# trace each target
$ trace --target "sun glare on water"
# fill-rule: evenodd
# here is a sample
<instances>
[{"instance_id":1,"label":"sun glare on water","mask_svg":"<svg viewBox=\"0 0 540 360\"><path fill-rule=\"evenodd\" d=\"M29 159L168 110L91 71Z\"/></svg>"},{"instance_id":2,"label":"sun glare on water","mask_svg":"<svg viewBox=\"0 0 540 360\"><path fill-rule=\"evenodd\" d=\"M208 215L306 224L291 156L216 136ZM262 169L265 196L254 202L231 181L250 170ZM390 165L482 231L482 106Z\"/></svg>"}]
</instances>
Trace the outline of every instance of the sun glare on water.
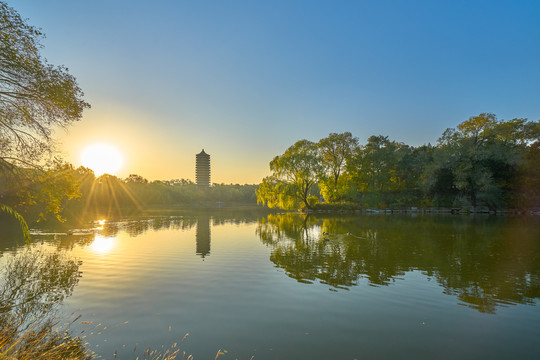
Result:
<instances>
[{"instance_id":1,"label":"sun glare on water","mask_svg":"<svg viewBox=\"0 0 540 360\"><path fill-rule=\"evenodd\" d=\"M114 248L115 244L113 239L111 238L107 238L100 235L96 235L94 241L90 244L90 248L96 253L103 255L108 253Z\"/></svg>"},{"instance_id":2,"label":"sun glare on water","mask_svg":"<svg viewBox=\"0 0 540 360\"><path fill-rule=\"evenodd\" d=\"M106 173L108 174L115 175L121 168L123 164L123 157L119 150L112 146L107 144L93 144L84 149L81 158L82 165L93 170L96 176L99 176Z\"/></svg>"}]
</instances>

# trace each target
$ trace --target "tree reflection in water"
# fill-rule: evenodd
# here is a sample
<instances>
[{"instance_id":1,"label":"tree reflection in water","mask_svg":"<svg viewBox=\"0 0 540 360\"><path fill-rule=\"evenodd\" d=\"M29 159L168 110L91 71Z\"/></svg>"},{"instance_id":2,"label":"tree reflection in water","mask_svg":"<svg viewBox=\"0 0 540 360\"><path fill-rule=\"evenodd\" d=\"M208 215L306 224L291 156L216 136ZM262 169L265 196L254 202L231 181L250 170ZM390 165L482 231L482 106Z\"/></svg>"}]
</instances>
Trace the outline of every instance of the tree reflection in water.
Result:
<instances>
[{"instance_id":1,"label":"tree reflection in water","mask_svg":"<svg viewBox=\"0 0 540 360\"><path fill-rule=\"evenodd\" d=\"M335 288L348 288L356 285L360 278L367 278L370 285L379 286L389 285L410 271L420 271L431 278L435 278L447 294L456 296L461 303L486 313L494 313L497 307L515 303L532 304L540 297L540 245L537 240L540 236L540 228L529 218L509 218L448 216L442 217L420 216L361 216L345 215L337 217L325 217L314 215L282 214L268 216L260 221L257 228L257 234L262 242L272 247L270 260L284 270L286 274L300 282L321 282Z\"/></svg>"},{"instance_id":2,"label":"tree reflection in water","mask_svg":"<svg viewBox=\"0 0 540 360\"><path fill-rule=\"evenodd\" d=\"M201 256L203 259L210 254L211 240L211 226L218 226L228 224L234 224L253 223L257 221L257 217L248 211L223 211L219 212L197 211L184 216L159 216L147 218L135 218L117 221L98 220L93 222L94 227L79 229L64 229L59 233L54 232L38 233L40 239L49 243L53 244L59 248L72 249L76 245L92 246L96 241L103 241L108 238L115 237L122 231L134 238L149 231L172 230L189 230L196 227L196 255Z\"/></svg>"},{"instance_id":3,"label":"tree reflection in water","mask_svg":"<svg viewBox=\"0 0 540 360\"><path fill-rule=\"evenodd\" d=\"M0 282L0 352L9 358L26 359L86 359L91 357L85 348L81 339L77 337L71 337L67 329L57 328L54 319L55 311L64 298L71 295L81 276L79 270L80 263L67 257L65 253L59 251L47 252L33 248L27 248L7 257L1 271Z\"/></svg>"},{"instance_id":4,"label":"tree reflection in water","mask_svg":"<svg viewBox=\"0 0 540 360\"><path fill-rule=\"evenodd\" d=\"M90 245L97 235L104 237L113 237L123 230L133 237L151 230L186 230L196 227L196 253L200 256L208 256L210 249L210 220L213 226L231 223L256 223L256 234L262 242L272 248L270 260L297 281L306 283L321 282L335 289L346 289L357 285L360 279L365 278L371 286L387 286L412 271L418 271L435 280L443 287L444 293L458 297L460 303L487 313L494 313L497 307L515 303L532 304L540 297L540 242L540 228L533 219L524 217L412 216L372 216L345 214L339 216L284 214L273 214L260 217L255 214L233 212L211 213L201 211L182 216L165 216L103 223L92 232L73 232L65 236L40 237L62 248L71 248L75 244Z\"/></svg>"}]
</instances>

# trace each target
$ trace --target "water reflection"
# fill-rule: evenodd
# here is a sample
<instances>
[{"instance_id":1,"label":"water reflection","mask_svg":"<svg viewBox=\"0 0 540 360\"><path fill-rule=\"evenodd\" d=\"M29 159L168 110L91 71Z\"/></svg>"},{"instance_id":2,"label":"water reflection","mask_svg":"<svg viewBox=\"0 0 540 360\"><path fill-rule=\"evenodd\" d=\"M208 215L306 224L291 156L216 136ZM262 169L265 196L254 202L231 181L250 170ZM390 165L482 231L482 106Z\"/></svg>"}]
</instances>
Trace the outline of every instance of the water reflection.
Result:
<instances>
[{"instance_id":1,"label":"water reflection","mask_svg":"<svg viewBox=\"0 0 540 360\"><path fill-rule=\"evenodd\" d=\"M223 213L196 212L186 216L163 216L147 218L136 218L113 221L102 219L91 222L87 228L71 229L60 229L32 230L34 241L47 242L55 245L59 248L71 249L75 246L89 246L93 251L104 255L110 252L115 246L115 239L121 231L132 237L137 237L149 231L176 230L181 231L195 229L195 242L196 248L195 253L203 259L210 255L211 243L211 224L218 226L231 223L238 224L243 223L256 222L257 218L240 212L238 217L227 212ZM11 248L15 249L24 245L24 241L14 242ZM1 244L0 253L4 249L8 249L8 243Z\"/></svg>"},{"instance_id":2,"label":"water reflection","mask_svg":"<svg viewBox=\"0 0 540 360\"><path fill-rule=\"evenodd\" d=\"M10 359L52 358L91 359L92 355L86 350L83 341L78 337L72 337L68 329L59 328L54 320L57 307L65 298L71 295L81 276L79 269L81 263L73 259L60 251L47 252L39 248L32 248L28 247L13 254L6 256L0 269L0 354Z\"/></svg>"},{"instance_id":3,"label":"water reflection","mask_svg":"<svg viewBox=\"0 0 540 360\"><path fill-rule=\"evenodd\" d=\"M3 258L3 263L0 269L0 349L1 357L28 359L38 358L71 359L88 359L92 358L91 354L85 349L83 341L78 337L72 337L68 329L59 328L54 320L57 308L64 299L72 294L75 286L79 281L81 274L79 270L81 263L67 256L65 252L58 251L48 252L38 248L27 247L17 252L10 254Z\"/></svg>"},{"instance_id":4,"label":"water reflection","mask_svg":"<svg viewBox=\"0 0 540 360\"><path fill-rule=\"evenodd\" d=\"M175 230L194 230L195 254L204 259L210 255L212 228L225 224L256 223L256 236L271 249L270 261L283 270L286 275L303 283L323 283L334 289L349 289L365 280L370 286L387 286L404 277L409 272L418 270L441 285L444 293L456 297L460 303L486 313L494 313L498 307L510 304L534 304L540 296L540 227L532 218L443 216L374 216L348 215L332 216L316 215L304 216L296 214L266 215L243 213L220 213L197 212L179 216L164 216L140 219L95 222L90 228L48 233L43 232L34 237L38 241L51 242L59 248L72 248L76 245L89 246L96 252L106 254L113 249L117 235L122 231L134 237L150 231ZM2 247L16 246L10 243Z\"/></svg>"},{"instance_id":5,"label":"water reflection","mask_svg":"<svg viewBox=\"0 0 540 360\"><path fill-rule=\"evenodd\" d=\"M110 252L114 247L114 238L110 237L105 237L101 235L97 234L96 234L94 239L90 245L91 249L95 252L99 254L104 255Z\"/></svg>"},{"instance_id":6,"label":"water reflection","mask_svg":"<svg viewBox=\"0 0 540 360\"><path fill-rule=\"evenodd\" d=\"M78 282L81 275L79 269L81 263L67 256L64 252L56 251L49 253L38 249L26 248L19 252L8 256L1 269L0 284L0 315L12 315L23 323L33 318L40 318L51 313L54 308L66 297L71 295L75 286Z\"/></svg>"},{"instance_id":7,"label":"water reflection","mask_svg":"<svg viewBox=\"0 0 540 360\"><path fill-rule=\"evenodd\" d=\"M258 224L257 233L261 241L272 248L270 260L292 278L305 283L317 281L335 288L348 288L357 284L360 279L366 278L371 286L384 286L393 283L407 272L417 270L436 280L444 289L444 293L456 296L462 304L487 313L494 313L497 307L516 303L533 304L540 296L540 244L540 228L530 219L488 217L484 218L448 217L350 216L331 217L305 216L293 214L269 215Z\"/></svg>"},{"instance_id":8,"label":"water reflection","mask_svg":"<svg viewBox=\"0 0 540 360\"><path fill-rule=\"evenodd\" d=\"M210 241L211 237L210 222L210 217L207 215L202 215L197 218L196 235L196 254L200 256L204 259L208 255L210 254Z\"/></svg>"}]
</instances>

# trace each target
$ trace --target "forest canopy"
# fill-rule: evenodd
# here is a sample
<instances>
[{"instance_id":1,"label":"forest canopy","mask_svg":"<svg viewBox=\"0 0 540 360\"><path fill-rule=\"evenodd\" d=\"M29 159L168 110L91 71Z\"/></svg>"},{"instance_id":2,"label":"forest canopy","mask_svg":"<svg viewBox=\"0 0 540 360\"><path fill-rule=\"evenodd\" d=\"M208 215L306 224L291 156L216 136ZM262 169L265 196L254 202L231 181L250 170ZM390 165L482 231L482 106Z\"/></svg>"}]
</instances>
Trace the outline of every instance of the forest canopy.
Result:
<instances>
[{"instance_id":1,"label":"forest canopy","mask_svg":"<svg viewBox=\"0 0 540 360\"><path fill-rule=\"evenodd\" d=\"M10 172L0 171L0 200L21 214L30 222L63 222L67 220L78 222L92 220L99 216L108 218L145 212L154 209L171 209L200 208L241 205L256 205L255 185L225 184L214 184L209 187L202 187L187 179L160 180L152 181L134 173L123 179L109 174L96 177L92 169L81 167L76 168L67 163L57 162L54 166L46 170L27 168L17 168L18 177L11 176Z\"/></svg>"},{"instance_id":2,"label":"forest canopy","mask_svg":"<svg viewBox=\"0 0 540 360\"><path fill-rule=\"evenodd\" d=\"M471 117L454 128L446 129L435 146L429 144L417 147L391 140L386 136L370 136L365 145L360 145L357 138L348 132L339 134L333 133L315 143L307 140L300 140L270 162L271 175L263 179L257 191L258 203L272 208L291 209L322 207L320 203L331 204L352 204L357 207L368 208L444 207L475 209L479 206L493 210L504 208L531 208L540 206L540 121L533 122L526 119L498 120L494 114L484 113Z\"/></svg>"}]
</instances>

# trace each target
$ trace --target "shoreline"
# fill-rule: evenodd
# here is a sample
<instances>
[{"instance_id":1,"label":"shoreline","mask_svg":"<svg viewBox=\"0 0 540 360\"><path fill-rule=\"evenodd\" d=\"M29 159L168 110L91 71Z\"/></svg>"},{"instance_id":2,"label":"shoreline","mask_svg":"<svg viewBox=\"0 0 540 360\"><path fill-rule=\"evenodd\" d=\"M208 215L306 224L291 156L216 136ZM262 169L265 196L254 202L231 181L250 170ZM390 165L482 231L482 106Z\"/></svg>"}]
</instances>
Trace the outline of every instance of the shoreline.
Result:
<instances>
[{"instance_id":1,"label":"shoreline","mask_svg":"<svg viewBox=\"0 0 540 360\"><path fill-rule=\"evenodd\" d=\"M329 209L299 209L298 213L312 214L315 213L319 214L326 213L358 213L370 215L385 214L407 214L414 215L433 214L437 215L441 214L446 215L517 215L540 216L540 209L529 209L525 210L509 209L490 210L486 207L471 208L445 208L441 207L419 208L414 207L403 209L393 209L389 208L383 209L375 209L369 208L365 209L357 209L333 207Z\"/></svg>"}]
</instances>

